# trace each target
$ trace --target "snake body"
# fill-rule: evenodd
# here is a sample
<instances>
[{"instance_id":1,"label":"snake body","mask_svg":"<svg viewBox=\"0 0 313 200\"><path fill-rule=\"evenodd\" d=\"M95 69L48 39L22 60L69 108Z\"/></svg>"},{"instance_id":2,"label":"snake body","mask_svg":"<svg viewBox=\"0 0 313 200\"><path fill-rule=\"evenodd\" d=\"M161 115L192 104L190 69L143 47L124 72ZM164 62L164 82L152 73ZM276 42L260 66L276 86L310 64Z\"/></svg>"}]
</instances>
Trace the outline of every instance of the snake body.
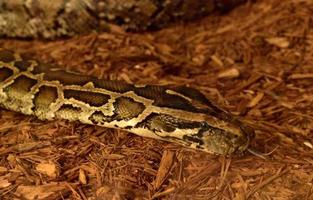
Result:
<instances>
[{"instance_id":1,"label":"snake body","mask_svg":"<svg viewBox=\"0 0 313 200\"><path fill-rule=\"evenodd\" d=\"M250 129L228 112L215 105L197 90L187 87L177 87L150 85L134 85L118 81L104 80L65 71L59 68L33 60L24 59L18 54L6 49L0 49L0 106L7 109L30 115L34 115L42 120L66 119L72 121L80 121L81 123L121 129L146 137L154 138L181 144L185 146L211 153L226 155L244 151L248 146L253 134Z\"/></svg>"}]
</instances>

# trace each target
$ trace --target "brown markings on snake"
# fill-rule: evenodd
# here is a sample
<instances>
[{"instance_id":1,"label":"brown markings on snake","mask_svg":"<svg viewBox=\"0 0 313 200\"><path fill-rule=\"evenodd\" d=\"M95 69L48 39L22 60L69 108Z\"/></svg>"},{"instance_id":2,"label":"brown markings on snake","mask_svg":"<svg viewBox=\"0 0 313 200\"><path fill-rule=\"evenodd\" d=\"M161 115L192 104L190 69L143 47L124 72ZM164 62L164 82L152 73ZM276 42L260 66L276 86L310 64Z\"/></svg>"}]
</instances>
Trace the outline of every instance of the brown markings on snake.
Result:
<instances>
[{"instance_id":1,"label":"brown markings on snake","mask_svg":"<svg viewBox=\"0 0 313 200\"><path fill-rule=\"evenodd\" d=\"M198 90L184 86L178 86L180 87L171 88L171 90L172 90L183 95L192 99L196 101L198 101L209 106L213 105L212 104L205 96L205 95L198 91Z\"/></svg>"},{"instance_id":2,"label":"brown markings on snake","mask_svg":"<svg viewBox=\"0 0 313 200\"><path fill-rule=\"evenodd\" d=\"M51 103L53 103L57 100L58 96L57 92L57 88L48 86L46 86L45 85L40 87L38 92L35 94L34 101L34 106L35 104L34 110L38 110L42 108L48 109Z\"/></svg>"},{"instance_id":3,"label":"brown markings on snake","mask_svg":"<svg viewBox=\"0 0 313 200\"><path fill-rule=\"evenodd\" d=\"M12 92L12 96L13 95L18 92L19 94L23 94L24 95L28 93L31 89L37 82L37 80L33 79L30 78L24 75L20 75L22 76L17 77L12 84L11 84L5 88L4 89L5 93L6 92L10 95Z\"/></svg>"},{"instance_id":4,"label":"brown markings on snake","mask_svg":"<svg viewBox=\"0 0 313 200\"><path fill-rule=\"evenodd\" d=\"M200 146L204 144L205 143L201 140L203 139L201 139L196 136L197 137L187 135L183 135L183 140L188 141L195 143L198 143L197 148L204 148L202 147Z\"/></svg>"},{"instance_id":5,"label":"brown markings on snake","mask_svg":"<svg viewBox=\"0 0 313 200\"><path fill-rule=\"evenodd\" d=\"M58 110L58 111L63 110L71 110L76 112L80 112L82 109L79 107L74 107L73 105L67 104L63 104Z\"/></svg>"},{"instance_id":6,"label":"brown markings on snake","mask_svg":"<svg viewBox=\"0 0 313 200\"><path fill-rule=\"evenodd\" d=\"M126 120L126 121L137 117L143 112L145 108L144 104L143 104L132 99L127 97L120 97L116 99L113 105L114 105L115 109L115 114L114 119L118 120Z\"/></svg>"},{"instance_id":7,"label":"brown markings on snake","mask_svg":"<svg viewBox=\"0 0 313 200\"><path fill-rule=\"evenodd\" d=\"M15 61L14 64L15 68L16 67L21 71L25 71L31 66L31 62L24 60L18 60L20 61Z\"/></svg>"},{"instance_id":8,"label":"brown markings on snake","mask_svg":"<svg viewBox=\"0 0 313 200\"><path fill-rule=\"evenodd\" d=\"M200 146L204 144L204 141L202 139L204 135L205 132L206 136L208 134L212 134L214 135L218 134L222 134L223 130L218 128L216 128L207 124L208 123L203 123L197 134L189 135L183 135L183 139L187 141L189 141L193 143L198 143L197 146L197 148L202 148L204 147ZM216 134L215 133L216 131Z\"/></svg>"},{"instance_id":9,"label":"brown markings on snake","mask_svg":"<svg viewBox=\"0 0 313 200\"><path fill-rule=\"evenodd\" d=\"M92 82L96 88L100 88L105 89L109 91L122 93L130 91L132 91L134 87L131 85L121 81L111 80L113 81L107 80L102 80L95 77L94 77L67 72L63 70L59 69L57 70L53 70L53 67L49 65L42 63L38 63L38 65L34 68L33 73L37 74L42 73L46 73L44 74L44 78L45 80L54 81L59 81L61 84L66 85L78 85L82 86L90 82Z\"/></svg>"},{"instance_id":10,"label":"brown markings on snake","mask_svg":"<svg viewBox=\"0 0 313 200\"><path fill-rule=\"evenodd\" d=\"M75 107L71 105L67 104L63 104L56 112L57 117L59 115L64 115L62 116L66 119L70 119L74 116L78 117L80 114L82 110L80 107ZM77 119L78 118L74 119L77 120Z\"/></svg>"},{"instance_id":11,"label":"brown markings on snake","mask_svg":"<svg viewBox=\"0 0 313 200\"><path fill-rule=\"evenodd\" d=\"M33 71L31 71L35 74L39 74L44 73L44 79L50 81L59 81L61 84L66 85L77 85L82 86L89 82L93 82L95 78L88 76L81 75L64 71L64 70L59 69L47 64L42 63L38 63L38 65L34 67Z\"/></svg>"},{"instance_id":12,"label":"brown markings on snake","mask_svg":"<svg viewBox=\"0 0 313 200\"><path fill-rule=\"evenodd\" d=\"M105 89L109 91L121 93L132 91L136 94L145 98L153 100L153 105L160 107L164 107L183 110L184 111L203 113L210 114L217 117L222 119L228 117L225 113L222 117L220 113L221 111L218 107L214 106L203 94L196 90L191 88L186 87L182 87L175 89L170 89L194 100L195 102L191 102L184 98L180 96L174 94L170 94L165 91L171 88L153 85L149 85L144 87L136 87L130 84L121 81L117 81L103 80L93 77L81 75L64 71L59 69L57 70L53 70L53 67L43 63L39 63L33 70L34 73L44 73L44 79L51 81L58 81L64 85L77 85L82 86L88 83L92 82L95 88L100 88ZM196 101L197 103L207 105L205 109L202 105L202 107L196 107Z\"/></svg>"},{"instance_id":13,"label":"brown markings on snake","mask_svg":"<svg viewBox=\"0 0 313 200\"><path fill-rule=\"evenodd\" d=\"M161 107L165 107L183 110L185 111L194 112L207 113L207 110L197 108L190 102L184 98L173 94L166 93L167 87L156 86L134 87L133 85L120 81L116 81L102 80L94 77L79 75L72 73L66 72L62 70L49 70L44 64L40 64L34 69L34 73L40 73L45 72L44 77L45 80L53 81L54 80L59 82L64 85L78 85L82 86L88 83L92 82L95 88L101 88L110 91L114 92L123 93L133 91L138 95L154 101L153 105ZM209 102L203 94L193 94L193 98L196 98L198 96L202 97L203 101Z\"/></svg>"},{"instance_id":14,"label":"brown markings on snake","mask_svg":"<svg viewBox=\"0 0 313 200\"><path fill-rule=\"evenodd\" d=\"M42 63L38 61L37 60L37 64L32 71L34 74L44 73L45 72L50 72L50 70L52 67L53 66L45 63Z\"/></svg>"},{"instance_id":15,"label":"brown markings on snake","mask_svg":"<svg viewBox=\"0 0 313 200\"><path fill-rule=\"evenodd\" d=\"M11 76L13 75L13 70L12 70L8 68L3 67L1 68L0 69L0 80L1 82L5 80Z\"/></svg>"},{"instance_id":16,"label":"brown markings on snake","mask_svg":"<svg viewBox=\"0 0 313 200\"><path fill-rule=\"evenodd\" d=\"M96 111L88 118L93 124L100 125L104 125L105 122L108 122L113 121L113 116L106 116L100 111Z\"/></svg>"},{"instance_id":17,"label":"brown markings on snake","mask_svg":"<svg viewBox=\"0 0 313 200\"><path fill-rule=\"evenodd\" d=\"M163 114L152 113L144 120L135 126L138 127L147 127L151 130L155 130L160 131L162 130L167 132L171 132L175 131L176 128L183 129L190 129L203 127L201 122L195 122L184 120L167 115Z\"/></svg>"},{"instance_id":18,"label":"brown markings on snake","mask_svg":"<svg viewBox=\"0 0 313 200\"><path fill-rule=\"evenodd\" d=\"M68 99L73 98L82 102L87 103L91 106L95 106L97 107L102 106L108 103L108 101L110 98L110 96L105 94L93 92L84 91L70 90L64 90L64 98Z\"/></svg>"},{"instance_id":19,"label":"brown markings on snake","mask_svg":"<svg viewBox=\"0 0 313 200\"><path fill-rule=\"evenodd\" d=\"M58 81L64 85L78 85L82 86L88 83L92 82L95 88L101 88L109 91L121 93L127 92L133 90L134 87L132 85L125 83L121 81L107 80L102 80L95 77L86 76L82 75L78 75L73 73L66 72L62 70L57 70L59 71L50 71L44 75L44 79L52 81L52 80L56 80Z\"/></svg>"},{"instance_id":20,"label":"brown markings on snake","mask_svg":"<svg viewBox=\"0 0 313 200\"><path fill-rule=\"evenodd\" d=\"M193 101L193 105L197 105L197 102L199 102L205 105L206 105L205 114L213 116L221 120L228 121L226 122L234 121L234 119L231 114L228 113L218 107L214 104L208 99L206 98L204 94L203 94L199 91L195 89L183 86L178 87L172 89L172 90L181 94L192 99Z\"/></svg>"},{"instance_id":21,"label":"brown markings on snake","mask_svg":"<svg viewBox=\"0 0 313 200\"><path fill-rule=\"evenodd\" d=\"M138 95L149 99L154 100L153 105L161 107L165 107L183 110L186 111L203 113L206 111L197 108L192 105L189 101L182 97L172 94L165 93L168 88L159 86L151 85L147 85L149 86L135 88L134 92Z\"/></svg>"},{"instance_id":22,"label":"brown markings on snake","mask_svg":"<svg viewBox=\"0 0 313 200\"><path fill-rule=\"evenodd\" d=\"M111 80L110 81L106 80L96 79L94 83L95 87L97 87L105 89L111 91L120 93L124 93L129 91L133 91L134 90L134 86L131 85L121 81Z\"/></svg>"},{"instance_id":23,"label":"brown markings on snake","mask_svg":"<svg viewBox=\"0 0 313 200\"><path fill-rule=\"evenodd\" d=\"M50 71L44 74L44 78L47 80L52 81L59 81L61 84L66 85L77 85L82 86L90 82L93 82L95 78L86 76L74 74L75 73L69 73L62 70L57 70L59 71Z\"/></svg>"},{"instance_id":24,"label":"brown markings on snake","mask_svg":"<svg viewBox=\"0 0 313 200\"><path fill-rule=\"evenodd\" d=\"M75 107L69 104L63 104L58 110L58 111L62 110L65 111L63 110L68 110L76 112L80 112L82 109L79 107Z\"/></svg>"},{"instance_id":25,"label":"brown markings on snake","mask_svg":"<svg viewBox=\"0 0 313 200\"><path fill-rule=\"evenodd\" d=\"M14 53L12 51L4 49L0 49L0 61L7 63L14 61L15 59Z\"/></svg>"}]
</instances>

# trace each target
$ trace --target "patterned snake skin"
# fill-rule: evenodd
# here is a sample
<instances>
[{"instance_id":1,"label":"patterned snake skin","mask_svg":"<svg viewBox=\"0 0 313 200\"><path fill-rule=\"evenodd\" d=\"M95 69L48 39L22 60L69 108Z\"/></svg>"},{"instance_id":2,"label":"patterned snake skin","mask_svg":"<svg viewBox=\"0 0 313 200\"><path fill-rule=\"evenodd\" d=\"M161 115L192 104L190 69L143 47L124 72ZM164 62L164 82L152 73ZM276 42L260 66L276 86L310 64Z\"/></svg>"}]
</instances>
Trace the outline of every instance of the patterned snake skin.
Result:
<instances>
[{"instance_id":1,"label":"patterned snake skin","mask_svg":"<svg viewBox=\"0 0 313 200\"><path fill-rule=\"evenodd\" d=\"M80 121L81 123L121 129L146 137L154 138L178 143L188 147L211 153L225 155L244 151L248 146L253 133L250 129L230 114L216 106L197 90L185 87L178 87L174 88L151 85L133 85L117 81L108 81L64 71L58 68L33 60L24 60L20 55L5 49L0 49L0 107L30 115L34 115L43 120L64 119L72 121Z\"/></svg>"}]
</instances>

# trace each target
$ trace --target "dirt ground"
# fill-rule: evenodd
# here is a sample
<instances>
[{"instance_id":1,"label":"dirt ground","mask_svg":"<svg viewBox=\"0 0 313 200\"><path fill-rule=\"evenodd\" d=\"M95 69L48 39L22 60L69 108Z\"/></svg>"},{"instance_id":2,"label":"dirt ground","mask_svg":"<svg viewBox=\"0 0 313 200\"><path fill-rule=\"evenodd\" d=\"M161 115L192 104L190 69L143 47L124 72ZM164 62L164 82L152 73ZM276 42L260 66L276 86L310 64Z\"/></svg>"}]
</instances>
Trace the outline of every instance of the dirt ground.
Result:
<instances>
[{"instance_id":1,"label":"dirt ground","mask_svg":"<svg viewBox=\"0 0 313 200\"><path fill-rule=\"evenodd\" d=\"M55 41L1 40L0 45L46 62L56 64L68 69L103 78L118 79L133 83L188 85L200 90L223 107L240 116L256 130L256 137L250 145L259 151L270 154L266 160L247 153L243 156L227 157L216 156L184 148L178 145L137 136L127 132L63 121L44 122L32 117L0 109L0 199L7 199L194 199L274 199L278 200L291 199L313 199L313 8L313 1L307 0L258 0L238 7L226 15L212 15L190 23L173 25L160 31L147 33L126 33L118 27L112 26L112 32L98 34L94 33Z\"/></svg>"}]
</instances>

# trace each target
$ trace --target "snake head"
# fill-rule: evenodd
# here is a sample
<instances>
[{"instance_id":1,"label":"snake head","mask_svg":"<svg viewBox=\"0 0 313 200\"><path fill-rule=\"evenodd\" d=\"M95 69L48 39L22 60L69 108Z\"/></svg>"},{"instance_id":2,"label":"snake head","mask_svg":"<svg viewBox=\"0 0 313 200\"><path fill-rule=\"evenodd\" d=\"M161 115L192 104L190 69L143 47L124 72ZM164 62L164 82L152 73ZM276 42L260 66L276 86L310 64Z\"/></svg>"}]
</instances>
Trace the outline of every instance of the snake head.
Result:
<instances>
[{"instance_id":1,"label":"snake head","mask_svg":"<svg viewBox=\"0 0 313 200\"><path fill-rule=\"evenodd\" d=\"M247 125L240 124L238 127L237 122L234 126L234 124L229 124L227 128L220 129L212 127L208 127L207 130L204 131L202 135L203 141L203 150L206 151L206 149L216 154L225 155L235 154L233 153L239 154L245 151L248 147L250 142L254 136L254 132L251 128L246 126Z\"/></svg>"},{"instance_id":2,"label":"snake head","mask_svg":"<svg viewBox=\"0 0 313 200\"><path fill-rule=\"evenodd\" d=\"M250 142L254 137L254 131L230 112L221 108L199 91L195 89L187 87L180 87L175 89L181 96L187 99L189 98L190 105L193 107L188 110L192 110L196 114L190 117L191 121L197 121L202 123L196 125L196 129L190 132L186 132L183 137L183 141L187 141L186 145L190 146L192 148L201 150L210 153L222 155L239 154L245 151L248 147ZM184 109L188 108L188 104L182 104L185 108ZM186 121L181 124L189 124Z\"/></svg>"},{"instance_id":3,"label":"snake head","mask_svg":"<svg viewBox=\"0 0 313 200\"><path fill-rule=\"evenodd\" d=\"M250 142L254 137L254 130L249 127L238 120L235 119L230 122L220 121L218 123L214 124L206 122L202 122L202 127L200 128L198 133L194 135L186 135L184 139L194 143L197 143L196 148L206 152L221 155L240 154L245 151L248 147Z\"/></svg>"}]
</instances>

